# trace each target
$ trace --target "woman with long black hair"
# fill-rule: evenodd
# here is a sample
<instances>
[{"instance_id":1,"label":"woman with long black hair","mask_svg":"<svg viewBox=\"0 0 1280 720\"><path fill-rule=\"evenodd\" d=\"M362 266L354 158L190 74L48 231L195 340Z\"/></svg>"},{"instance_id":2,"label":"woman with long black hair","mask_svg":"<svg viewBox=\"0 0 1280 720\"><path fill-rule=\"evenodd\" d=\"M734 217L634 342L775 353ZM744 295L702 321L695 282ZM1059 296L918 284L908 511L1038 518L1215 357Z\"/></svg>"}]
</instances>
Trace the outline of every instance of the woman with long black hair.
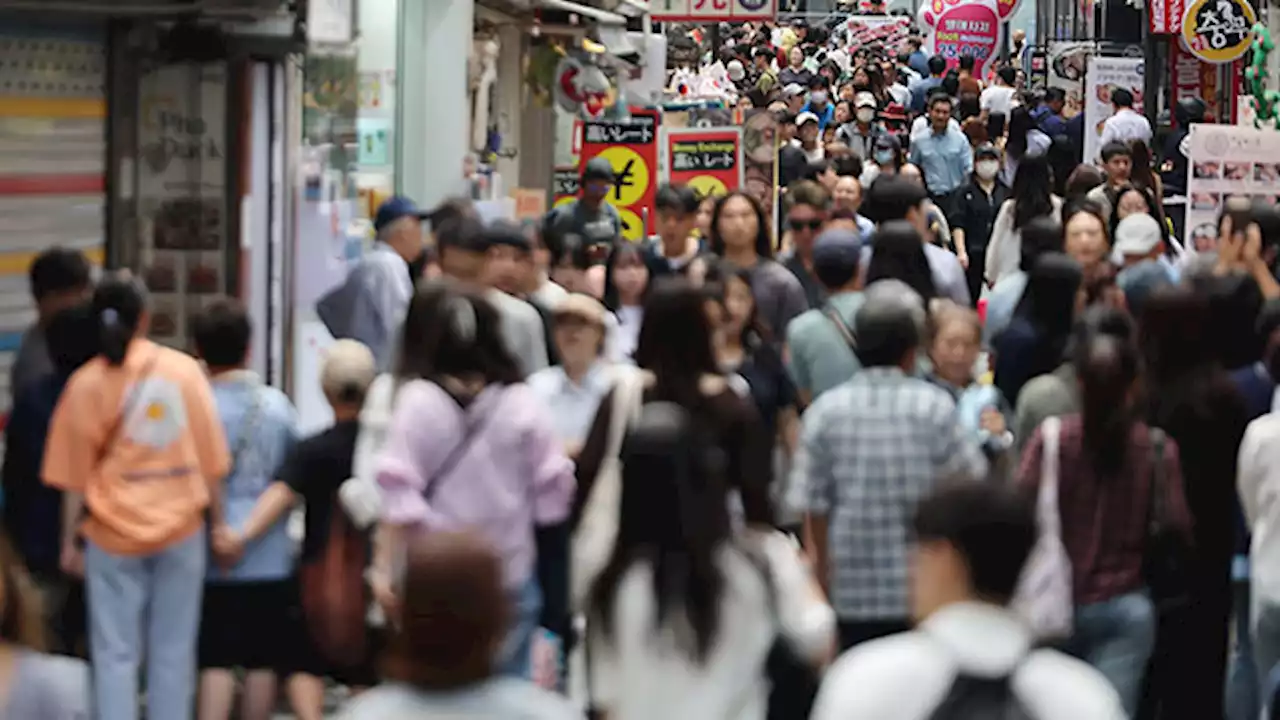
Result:
<instances>
[{"instance_id":1,"label":"woman with long black hair","mask_svg":"<svg viewBox=\"0 0 1280 720\"><path fill-rule=\"evenodd\" d=\"M987 282L993 285L1006 275L1019 269L1021 251L1021 232L1033 219L1048 216L1061 221L1062 200L1053 193L1052 174L1048 159L1044 153L1024 156L1020 161L1011 188L1011 196L1001 207L997 215L987 249L985 264L985 275Z\"/></svg>"},{"instance_id":2,"label":"woman with long black hair","mask_svg":"<svg viewBox=\"0 0 1280 720\"><path fill-rule=\"evenodd\" d=\"M865 286L886 279L896 279L911 287L927 303L939 295L920 234L910 222L903 220L883 222L876 236L876 243L868 265Z\"/></svg>"},{"instance_id":3,"label":"woman with long black hair","mask_svg":"<svg viewBox=\"0 0 1280 720\"><path fill-rule=\"evenodd\" d=\"M719 443L683 404L666 402L646 405L622 444L623 469L618 534L607 563L592 588L588 605L589 672L592 701L611 718L725 718L765 720L767 709L766 661L777 639L788 643L797 657L817 668L833 648L835 618L812 574L806 569L795 546L781 534L754 528L735 530L725 500L726 467Z\"/></svg>"},{"instance_id":4,"label":"woman with long black hair","mask_svg":"<svg viewBox=\"0 0 1280 720\"><path fill-rule=\"evenodd\" d=\"M1163 710L1165 717L1220 717L1223 712L1223 691L1232 600L1230 576L1236 529L1235 488L1230 479L1236 477L1239 448L1247 425L1247 409L1222 365L1211 302L1203 290L1174 288L1158 291L1147 300L1140 319L1140 344L1148 370L1144 390L1148 423L1167 432L1180 449L1183 486L1191 512L1196 562L1188 569L1189 603L1161 615L1145 701L1154 710Z\"/></svg>"},{"instance_id":5,"label":"woman with long black hair","mask_svg":"<svg viewBox=\"0 0 1280 720\"><path fill-rule=\"evenodd\" d=\"M802 286L792 273L773 258L774 250L770 228L764 209L757 200L745 192L736 191L721 198L716 205L711 222L711 249L717 255L750 273L756 304L768 327L783 332L791 320L808 309L808 302Z\"/></svg>"},{"instance_id":6,"label":"woman with long black hair","mask_svg":"<svg viewBox=\"0 0 1280 720\"><path fill-rule=\"evenodd\" d=\"M683 278L669 277L656 280L645 303L645 317L634 359L642 372L619 380L601 402L576 466L574 597L579 599L604 564L617 526L617 462L621 437L619 432L645 402L675 402L693 415L723 453L730 494L741 508L744 522L771 528L775 522L770 492L773 476L771 456L765 428L751 398L745 397L722 371L715 352L706 292Z\"/></svg>"},{"instance_id":7,"label":"woman with long black hair","mask_svg":"<svg viewBox=\"0 0 1280 720\"><path fill-rule=\"evenodd\" d=\"M1167 511L1162 521L1187 531L1187 505L1182 490L1177 442L1162 438L1141 421L1141 408L1135 404L1142 363L1132 339L1096 331L1081 337L1071 353L1081 398L1080 412L1048 418L1035 430L1022 457L1018 483L1034 493L1048 480L1041 471L1047 466L1056 467L1057 501L1062 543L1070 560L1075 631L1066 648L1098 669L1117 689L1128 715L1133 716L1141 697L1144 671L1158 635L1152 601L1146 592L1143 564L1148 538L1153 493L1160 493Z\"/></svg>"},{"instance_id":8,"label":"woman with long black hair","mask_svg":"<svg viewBox=\"0 0 1280 720\"><path fill-rule=\"evenodd\" d=\"M643 318L643 306L651 275L640 246L634 243L622 242L615 245L606 261L603 304L617 319L616 339L612 357L622 361L630 361L636 347Z\"/></svg>"},{"instance_id":9,"label":"woman with long black hair","mask_svg":"<svg viewBox=\"0 0 1280 720\"><path fill-rule=\"evenodd\" d=\"M1024 106L1019 106L1012 109L1009 121L1007 138L1004 146L1005 156L1000 176L1001 180L1008 185L1013 185L1019 165L1025 157L1032 155L1045 155L1051 147L1052 139L1038 128L1028 109Z\"/></svg>"},{"instance_id":10,"label":"woman with long black hair","mask_svg":"<svg viewBox=\"0 0 1280 720\"><path fill-rule=\"evenodd\" d=\"M1083 279L1083 271L1078 263L1062 253L1048 253L1041 256L1029 272L1026 287L1007 329L996 338L994 348L996 357L994 382L1005 398L1017 398L1022 386L1032 378L1055 370L1062 362L1079 301L1078 295Z\"/></svg>"}]
</instances>

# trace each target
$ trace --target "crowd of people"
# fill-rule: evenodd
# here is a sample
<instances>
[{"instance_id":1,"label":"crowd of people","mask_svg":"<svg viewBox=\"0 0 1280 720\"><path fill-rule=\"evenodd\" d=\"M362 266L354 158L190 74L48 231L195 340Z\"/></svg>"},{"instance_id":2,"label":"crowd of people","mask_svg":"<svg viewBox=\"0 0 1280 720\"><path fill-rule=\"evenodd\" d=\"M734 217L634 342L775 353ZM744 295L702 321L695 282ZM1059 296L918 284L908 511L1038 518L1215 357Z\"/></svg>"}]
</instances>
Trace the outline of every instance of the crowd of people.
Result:
<instances>
[{"instance_id":1,"label":"crowd of people","mask_svg":"<svg viewBox=\"0 0 1280 720\"><path fill-rule=\"evenodd\" d=\"M267 720L281 699L303 720L325 718L327 689L337 683L353 695L338 712L350 720L423 717L672 719L1255 718L1269 702L1280 657L1280 579L1276 380L1280 378L1280 210L1235 199L1225 202L1218 237L1191 248L1177 244L1163 215L1149 127L1119 90L1100 158L1082 158L1058 96L1026 93L1017 67L1003 64L989 86L963 57L954 73L912 36L902 48L844 47L820 30L742 26L729 49L745 88L783 127L781 217L744 190L706 198L679 184L657 189L651 239L629 244L606 197L615 179L608 162L586 162L579 196L533 228L482 222L462 199L425 211L400 196L378 208L375 245L316 309L334 336L317 378L334 418L325 430L302 438L290 399L250 370L252 319L236 300L211 301L193 321L192 355L150 342L147 288L125 271L94 278L83 255L53 248L30 267L38 318L14 363L3 472L5 537L0 546L0 718Z\"/></svg>"}]
</instances>

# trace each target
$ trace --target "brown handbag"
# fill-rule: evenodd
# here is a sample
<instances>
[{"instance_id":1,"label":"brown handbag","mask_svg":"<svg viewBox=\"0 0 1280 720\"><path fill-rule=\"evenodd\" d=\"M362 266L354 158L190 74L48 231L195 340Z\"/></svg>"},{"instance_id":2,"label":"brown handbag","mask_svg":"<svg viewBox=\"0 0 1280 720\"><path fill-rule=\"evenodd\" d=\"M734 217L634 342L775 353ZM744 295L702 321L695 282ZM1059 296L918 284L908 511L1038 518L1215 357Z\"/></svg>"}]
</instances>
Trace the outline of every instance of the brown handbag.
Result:
<instances>
[{"instance_id":1,"label":"brown handbag","mask_svg":"<svg viewBox=\"0 0 1280 720\"><path fill-rule=\"evenodd\" d=\"M314 647L326 660L339 666L353 666L362 663L367 651L367 635L366 618L370 597L364 576L370 553L369 534L355 527L340 506L336 492L333 498L328 538L319 557L303 564L300 569L301 606Z\"/></svg>"}]
</instances>

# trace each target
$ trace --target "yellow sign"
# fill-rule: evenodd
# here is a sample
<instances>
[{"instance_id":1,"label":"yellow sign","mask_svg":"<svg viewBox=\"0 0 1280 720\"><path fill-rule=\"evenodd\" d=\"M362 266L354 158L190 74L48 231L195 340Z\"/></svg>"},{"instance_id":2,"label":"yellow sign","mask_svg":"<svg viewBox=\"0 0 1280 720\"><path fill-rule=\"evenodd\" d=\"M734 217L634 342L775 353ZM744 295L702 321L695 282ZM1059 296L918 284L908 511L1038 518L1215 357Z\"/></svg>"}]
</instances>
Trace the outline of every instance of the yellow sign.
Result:
<instances>
[{"instance_id":1,"label":"yellow sign","mask_svg":"<svg viewBox=\"0 0 1280 720\"><path fill-rule=\"evenodd\" d=\"M560 207L574 202L577 198L573 196L564 196L557 199L552 207Z\"/></svg>"},{"instance_id":2,"label":"yellow sign","mask_svg":"<svg viewBox=\"0 0 1280 720\"><path fill-rule=\"evenodd\" d=\"M623 237L632 242L637 242L644 239L644 224L642 220L636 213L629 209L620 207L617 208L622 224L622 233Z\"/></svg>"},{"instance_id":3,"label":"yellow sign","mask_svg":"<svg viewBox=\"0 0 1280 720\"><path fill-rule=\"evenodd\" d=\"M620 208L633 205L641 200L649 186L650 178L649 169L644 160L638 153L624 146L611 146L596 155L609 161L615 176L614 186L606 196L606 201Z\"/></svg>"},{"instance_id":4,"label":"yellow sign","mask_svg":"<svg viewBox=\"0 0 1280 720\"><path fill-rule=\"evenodd\" d=\"M724 183L716 177L707 175L701 175L693 178L688 181L687 185L693 189L699 198L712 197L718 197L727 194L728 190Z\"/></svg>"},{"instance_id":5,"label":"yellow sign","mask_svg":"<svg viewBox=\"0 0 1280 720\"><path fill-rule=\"evenodd\" d=\"M1182 38L1190 53L1208 63L1225 63L1233 61L1244 55L1252 41L1252 27L1257 21L1257 15L1247 0L1195 0L1188 5L1183 18Z\"/></svg>"}]
</instances>

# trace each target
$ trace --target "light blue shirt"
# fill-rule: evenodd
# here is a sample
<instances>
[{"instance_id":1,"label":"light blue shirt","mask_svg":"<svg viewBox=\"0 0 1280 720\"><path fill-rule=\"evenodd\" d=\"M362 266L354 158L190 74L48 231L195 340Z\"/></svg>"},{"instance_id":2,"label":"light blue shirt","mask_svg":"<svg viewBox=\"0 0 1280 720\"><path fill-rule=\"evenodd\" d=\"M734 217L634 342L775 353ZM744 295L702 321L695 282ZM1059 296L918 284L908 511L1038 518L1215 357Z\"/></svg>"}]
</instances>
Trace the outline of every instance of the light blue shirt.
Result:
<instances>
[{"instance_id":1,"label":"light blue shirt","mask_svg":"<svg viewBox=\"0 0 1280 720\"><path fill-rule=\"evenodd\" d=\"M911 142L910 161L920 168L930 194L937 195L952 192L964 184L973 172L973 156L971 147L966 136L961 132L950 129L940 134L932 132L913 137Z\"/></svg>"},{"instance_id":2,"label":"light blue shirt","mask_svg":"<svg viewBox=\"0 0 1280 720\"><path fill-rule=\"evenodd\" d=\"M1011 323L1013 315L1027 285L1027 276L1022 270L1016 270L997 281L987 296L984 327L984 341L990 346L999 334Z\"/></svg>"},{"instance_id":3,"label":"light blue shirt","mask_svg":"<svg viewBox=\"0 0 1280 720\"><path fill-rule=\"evenodd\" d=\"M232 470L223 483L223 509L225 522L234 530L241 530L261 495L278 477L287 455L297 440L297 414L288 398L279 390L265 385L251 371L232 371L213 378L212 389L232 457ZM283 518L254 541L248 544L240 562L229 571L223 571L214 562L209 564L207 579L221 581L255 581L284 579L291 574L293 567L293 545L286 532L286 523Z\"/></svg>"},{"instance_id":4,"label":"light blue shirt","mask_svg":"<svg viewBox=\"0 0 1280 720\"><path fill-rule=\"evenodd\" d=\"M580 446L585 443L601 401L614 385L616 374L608 363L599 360L587 372L579 383L574 383L560 365L542 369L530 376L526 382L549 412L549 418L561 442L569 446Z\"/></svg>"},{"instance_id":5,"label":"light blue shirt","mask_svg":"<svg viewBox=\"0 0 1280 720\"><path fill-rule=\"evenodd\" d=\"M401 326L414 291L408 264L395 250L383 243L377 243L350 272L343 284L323 297L316 305L316 313L336 339L354 339L369 347L382 370L389 369L394 354Z\"/></svg>"}]
</instances>

